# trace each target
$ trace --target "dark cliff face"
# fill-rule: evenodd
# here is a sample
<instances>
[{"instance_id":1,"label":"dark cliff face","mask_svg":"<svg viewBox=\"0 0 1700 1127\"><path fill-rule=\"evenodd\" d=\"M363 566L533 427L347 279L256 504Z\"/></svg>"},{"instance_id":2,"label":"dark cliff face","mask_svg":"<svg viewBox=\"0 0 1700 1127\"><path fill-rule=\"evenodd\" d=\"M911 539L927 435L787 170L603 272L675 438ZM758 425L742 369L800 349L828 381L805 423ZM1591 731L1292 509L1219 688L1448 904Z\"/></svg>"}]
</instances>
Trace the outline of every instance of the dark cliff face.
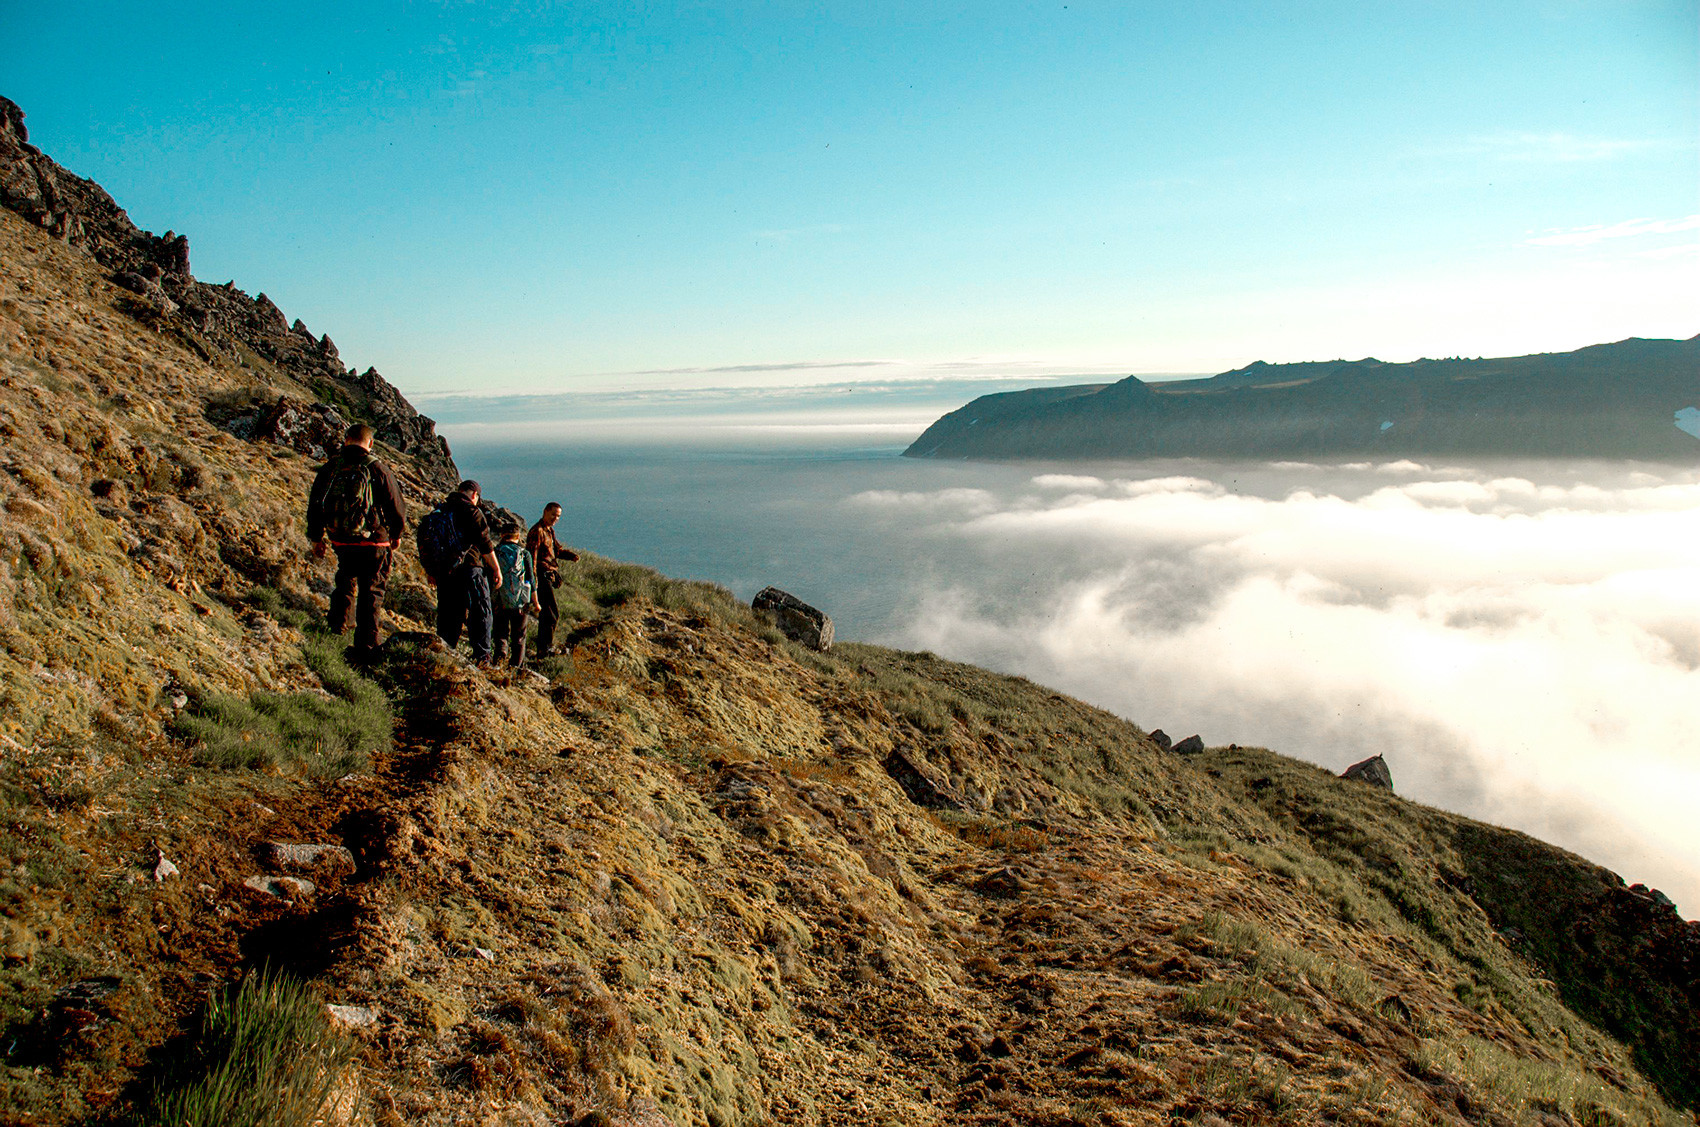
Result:
<instances>
[{"instance_id":1,"label":"dark cliff face","mask_svg":"<svg viewBox=\"0 0 1700 1127\"><path fill-rule=\"evenodd\" d=\"M1675 411L1700 405L1700 337L1684 341L1635 339L1563 353L1483 360L1426 360L1394 365L1372 359L1283 365L1255 364L1207 379L1147 385L1131 377L1108 387L1052 388L983 398L938 420L905 453L916 457L1077 458L1217 457L1258 458L1481 456L1636 458L1687 462L1700 452L1693 439L1674 425Z\"/></svg>"},{"instance_id":2,"label":"dark cliff face","mask_svg":"<svg viewBox=\"0 0 1700 1127\"><path fill-rule=\"evenodd\" d=\"M165 332L174 334L205 357L237 357L244 349L277 366L347 418L371 423L382 442L414 457L430 488L451 489L460 477L445 440L435 433L433 420L418 413L396 388L370 367L360 374L344 366L329 335L315 335L298 319L292 323L264 293L252 298L233 284L212 285L193 278L187 237L170 231L161 237L139 229L101 186L67 171L29 142L22 109L0 96L0 203L67 243L90 253L119 285L134 295L131 313Z\"/></svg>"}]
</instances>

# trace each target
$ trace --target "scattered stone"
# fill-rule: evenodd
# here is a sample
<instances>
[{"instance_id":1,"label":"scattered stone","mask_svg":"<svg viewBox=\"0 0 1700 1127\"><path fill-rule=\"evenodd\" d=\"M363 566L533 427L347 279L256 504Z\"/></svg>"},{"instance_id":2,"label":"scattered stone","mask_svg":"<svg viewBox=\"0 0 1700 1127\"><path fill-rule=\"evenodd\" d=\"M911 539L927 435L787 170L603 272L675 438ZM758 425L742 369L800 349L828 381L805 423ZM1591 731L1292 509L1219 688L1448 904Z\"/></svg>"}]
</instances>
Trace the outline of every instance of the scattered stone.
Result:
<instances>
[{"instance_id":1,"label":"scattered stone","mask_svg":"<svg viewBox=\"0 0 1700 1127\"><path fill-rule=\"evenodd\" d=\"M352 872L357 867L353 855L346 847L333 844L268 841L263 848L263 853L267 861L280 867L303 869L340 869Z\"/></svg>"},{"instance_id":2,"label":"scattered stone","mask_svg":"<svg viewBox=\"0 0 1700 1127\"><path fill-rule=\"evenodd\" d=\"M157 858L156 863L152 871L152 879L156 882L162 882L171 877L179 875L179 869L161 851L156 849Z\"/></svg>"},{"instance_id":3,"label":"scattered stone","mask_svg":"<svg viewBox=\"0 0 1700 1127\"><path fill-rule=\"evenodd\" d=\"M893 750L882 763L884 769L903 789L912 802L922 807L960 811L965 808L964 802L950 791L948 787L934 778L930 770L917 763L901 750Z\"/></svg>"},{"instance_id":4,"label":"scattered stone","mask_svg":"<svg viewBox=\"0 0 1700 1127\"><path fill-rule=\"evenodd\" d=\"M1163 729L1156 729L1149 733L1149 738L1163 751L1167 751L1171 750L1173 741Z\"/></svg>"},{"instance_id":5,"label":"scattered stone","mask_svg":"<svg viewBox=\"0 0 1700 1127\"><path fill-rule=\"evenodd\" d=\"M284 899L304 897L312 894L316 888L312 882L301 878L286 876L270 876L256 875L245 879L243 883L247 887L262 894Z\"/></svg>"},{"instance_id":6,"label":"scattered stone","mask_svg":"<svg viewBox=\"0 0 1700 1127\"><path fill-rule=\"evenodd\" d=\"M31 962L39 952L40 942L34 931L21 921L0 917L0 960L9 966Z\"/></svg>"},{"instance_id":7,"label":"scattered stone","mask_svg":"<svg viewBox=\"0 0 1700 1127\"><path fill-rule=\"evenodd\" d=\"M54 1007L71 1006L88 1007L106 998L117 991L122 984L119 978L111 976L101 976L78 981L59 990L53 997L52 1003Z\"/></svg>"},{"instance_id":8,"label":"scattered stone","mask_svg":"<svg viewBox=\"0 0 1700 1127\"><path fill-rule=\"evenodd\" d=\"M1362 782L1391 791L1393 787L1390 771L1380 754L1359 762L1349 767L1342 773L1341 777Z\"/></svg>"},{"instance_id":9,"label":"scattered stone","mask_svg":"<svg viewBox=\"0 0 1700 1127\"><path fill-rule=\"evenodd\" d=\"M752 610L772 621L777 628L789 638L814 650L824 652L832 647L834 630L830 616L775 587L769 586L758 593L752 601Z\"/></svg>"},{"instance_id":10,"label":"scattered stone","mask_svg":"<svg viewBox=\"0 0 1700 1127\"><path fill-rule=\"evenodd\" d=\"M347 1028L362 1028L374 1025L378 1019L378 1012L373 1008L364 1006L327 1004L326 1009L330 1018L334 1024Z\"/></svg>"},{"instance_id":11,"label":"scattered stone","mask_svg":"<svg viewBox=\"0 0 1700 1127\"><path fill-rule=\"evenodd\" d=\"M486 962L495 962L495 957L493 951L480 947L474 947L472 950L475 957Z\"/></svg>"},{"instance_id":12,"label":"scattered stone","mask_svg":"<svg viewBox=\"0 0 1700 1127\"><path fill-rule=\"evenodd\" d=\"M974 883L973 888L983 895L996 898L1014 898L1032 890L1034 886L1033 882L1022 875L1014 867L1003 866L991 871Z\"/></svg>"},{"instance_id":13,"label":"scattered stone","mask_svg":"<svg viewBox=\"0 0 1700 1127\"><path fill-rule=\"evenodd\" d=\"M1194 734L1183 739L1172 746L1172 751L1177 754L1186 755L1198 754L1204 751L1205 745L1200 735Z\"/></svg>"}]
</instances>

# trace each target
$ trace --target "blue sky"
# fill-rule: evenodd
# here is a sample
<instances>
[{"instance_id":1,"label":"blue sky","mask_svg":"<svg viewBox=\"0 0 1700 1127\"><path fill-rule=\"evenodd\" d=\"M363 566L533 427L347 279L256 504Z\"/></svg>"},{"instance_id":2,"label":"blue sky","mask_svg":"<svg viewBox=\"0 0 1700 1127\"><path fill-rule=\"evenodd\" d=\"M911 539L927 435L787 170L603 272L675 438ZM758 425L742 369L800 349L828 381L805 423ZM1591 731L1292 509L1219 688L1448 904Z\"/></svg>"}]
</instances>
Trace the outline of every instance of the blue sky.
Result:
<instances>
[{"instance_id":1,"label":"blue sky","mask_svg":"<svg viewBox=\"0 0 1700 1127\"><path fill-rule=\"evenodd\" d=\"M910 376L1219 371L1251 361L1555 351L1627 336L1691 336L1700 325L1700 5L1646 0L1459 3L675 4L42 5L0 0L0 91L25 108L32 139L67 166L104 184L143 227L189 234L196 276L261 292L412 393L553 391L821 382Z\"/></svg>"}]
</instances>

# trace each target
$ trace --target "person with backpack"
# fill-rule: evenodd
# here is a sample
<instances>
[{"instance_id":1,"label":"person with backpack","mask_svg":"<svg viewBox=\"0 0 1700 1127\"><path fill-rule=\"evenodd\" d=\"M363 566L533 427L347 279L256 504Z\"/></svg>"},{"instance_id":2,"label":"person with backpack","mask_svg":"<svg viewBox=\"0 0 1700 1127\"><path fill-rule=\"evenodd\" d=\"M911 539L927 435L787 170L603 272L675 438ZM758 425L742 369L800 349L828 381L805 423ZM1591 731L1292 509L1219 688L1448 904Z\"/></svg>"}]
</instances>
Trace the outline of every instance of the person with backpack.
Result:
<instances>
[{"instance_id":1,"label":"person with backpack","mask_svg":"<svg viewBox=\"0 0 1700 1127\"><path fill-rule=\"evenodd\" d=\"M526 644L525 632L528 613L539 611L539 586L532 555L524 546L525 532L521 524L514 522L503 525L501 542L495 550L501 576L501 583L496 597L495 622L491 664L502 664L505 650L511 649L510 666L517 670L524 665Z\"/></svg>"},{"instance_id":2,"label":"person with backpack","mask_svg":"<svg viewBox=\"0 0 1700 1127\"><path fill-rule=\"evenodd\" d=\"M480 507L481 493L479 483L470 479L463 482L419 522L415 532L421 562L438 594L437 633L452 650L458 644L464 625L475 665L489 664L493 624L492 589L500 590L502 578L488 524Z\"/></svg>"},{"instance_id":3,"label":"person with backpack","mask_svg":"<svg viewBox=\"0 0 1700 1127\"><path fill-rule=\"evenodd\" d=\"M387 586L393 549L405 525L405 505L393 472L372 453L374 429L357 423L346 430L342 449L316 472L307 506L307 533L315 559L324 559L328 548L335 551L337 567L328 613L328 628L337 635L347 631L351 610L355 625L354 652L369 657L380 641L378 617Z\"/></svg>"},{"instance_id":4,"label":"person with backpack","mask_svg":"<svg viewBox=\"0 0 1700 1127\"><path fill-rule=\"evenodd\" d=\"M542 658L550 655L559 618L555 590L561 583L561 561L571 562L580 559L578 553L562 545L553 531L563 508L557 501L546 504L541 517L530 529L525 542L526 551L532 556L537 581L538 623L536 642L536 657Z\"/></svg>"}]
</instances>

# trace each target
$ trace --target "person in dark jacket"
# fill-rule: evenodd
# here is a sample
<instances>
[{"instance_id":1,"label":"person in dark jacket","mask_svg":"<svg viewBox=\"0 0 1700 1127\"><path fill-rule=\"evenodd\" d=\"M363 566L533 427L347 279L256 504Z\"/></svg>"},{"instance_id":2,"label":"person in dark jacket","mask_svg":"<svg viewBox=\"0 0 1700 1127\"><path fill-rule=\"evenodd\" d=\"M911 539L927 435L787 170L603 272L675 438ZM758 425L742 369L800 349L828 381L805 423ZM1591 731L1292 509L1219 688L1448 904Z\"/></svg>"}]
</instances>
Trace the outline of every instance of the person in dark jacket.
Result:
<instances>
[{"instance_id":1,"label":"person in dark jacket","mask_svg":"<svg viewBox=\"0 0 1700 1127\"><path fill-rule=\"evenodd\" d=\"M537 601L539 605L535 657L542 658L550 655L559 618L555 592L561 581L560 563L579 560L578 554L562 545L553 531L563 508L558 502L550 502L545 508L539 521L530 527L525 546L532 556L537 583Z\"/></svg>"},{"instance_id":2,"label":"person in dark jacket","mask_svg":"<svg viewBox=\"0 0 1700 1127\"><path fill-rule=\"evenodd\" d=\"M393 472L371 452L375 433L369 425L355 424L346 429L343 448L317 471L308 499L307 534L315 558L324 559L328 546L337 556L337 568L328 613L328 627L338 635L347 630L352 610L355 627L354 650L369 655L379 644L379 614L387 586L393 549L405 526L405 505Z\"/></svg>"},{"instance_id":3,"label":"person in dark jacket","mask_svg":"<svg viewBox=\"0 0 1700 1127\"><path fill-rule=\"evenodd\" d=\"M502 580L488 523L480 507L481 491L478 482L468 479L444 499L463 541L469 546L438 587L437 633L451 649L457 645L464 625L475 664L488 665L491 652L493 617L491 591L500 587Z\"/></svg>"}]
</instances>

